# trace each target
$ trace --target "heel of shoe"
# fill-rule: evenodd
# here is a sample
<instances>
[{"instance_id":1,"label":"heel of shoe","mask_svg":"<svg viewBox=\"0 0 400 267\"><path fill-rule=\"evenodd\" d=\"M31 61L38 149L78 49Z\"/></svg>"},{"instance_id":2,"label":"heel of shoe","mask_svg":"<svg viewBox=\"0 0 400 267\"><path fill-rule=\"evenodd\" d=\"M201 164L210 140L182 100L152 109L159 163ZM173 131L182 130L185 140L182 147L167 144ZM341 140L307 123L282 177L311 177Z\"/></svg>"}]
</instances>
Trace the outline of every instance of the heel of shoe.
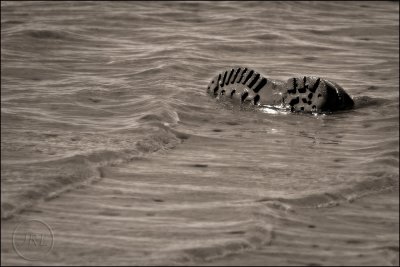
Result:
<instances>
[{"instance_id":1,"label":"heel of shoe","mask_svg":"<svg viewBox=\"0 0 400 267\"><path fill-rule=\"evenodd\" d=\"M313 112L332 111L353 108L354 103L350 96L346 93L344 89L337 84L319 77L305 76L301 77L291 78L284 84L284 89L287 94L284 102L293 112Z\"/></svg>"}]
</instances>

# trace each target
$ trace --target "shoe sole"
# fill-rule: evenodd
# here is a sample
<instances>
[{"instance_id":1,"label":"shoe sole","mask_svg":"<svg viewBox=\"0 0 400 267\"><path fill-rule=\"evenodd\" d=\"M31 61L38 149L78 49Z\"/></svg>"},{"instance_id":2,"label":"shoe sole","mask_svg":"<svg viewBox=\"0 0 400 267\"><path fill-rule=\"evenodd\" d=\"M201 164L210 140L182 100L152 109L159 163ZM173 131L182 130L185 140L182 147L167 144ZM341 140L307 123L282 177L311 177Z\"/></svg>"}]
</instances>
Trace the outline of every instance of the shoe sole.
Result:
<instances>
[{"instance_id":1,"label":"shoe sole","mask_svg":"<svg viewBox=\"0 0 400 267\"><path fill-rule=\"evenodd\" d=\"M228 99L233 102L239 103L243 105L252 105L256 106L265 105L280 105L283 101L280 88L283 84L282 82L268 79L254 70L246 67L235 67L218 74L212 79L207 88L207 92L212 96L222 100Z\"/></svg>"},{"instance_id":2,"label":"shoe sole","mask_svg":"<svg viewBox=\"0 0 400 267\"><path fill-rule=\"evenodd\" d=\"M311 112L334 111L352 108L354 103L350 96L346 93L344 89L337 84L333 82L319 77L307 76L292 78L288 79L284 86L284 90L286 91L286 96L284 100L286 106L290 107L291 111L298 112Z\"/></svg>"},{"instance_id":3,"label":"shoe sole","mask_svg":"<svg viewBox=\"0 0 400 267\"><path fill-rule=\"evenodd\" d=\"M346 93L344 89L334 82L319 77L307 76L297 77L288 79L285 83L275 80L268 79L254 70L246 67L235 67L218 74L212 79L207 88L207 92L212 96L221 100L226 100L243 105L250 105L259 106L266 105L285 106L293 112L313 112L332 111L352 108L354 103L350 96Z\"/></svg>"}]
</instances>

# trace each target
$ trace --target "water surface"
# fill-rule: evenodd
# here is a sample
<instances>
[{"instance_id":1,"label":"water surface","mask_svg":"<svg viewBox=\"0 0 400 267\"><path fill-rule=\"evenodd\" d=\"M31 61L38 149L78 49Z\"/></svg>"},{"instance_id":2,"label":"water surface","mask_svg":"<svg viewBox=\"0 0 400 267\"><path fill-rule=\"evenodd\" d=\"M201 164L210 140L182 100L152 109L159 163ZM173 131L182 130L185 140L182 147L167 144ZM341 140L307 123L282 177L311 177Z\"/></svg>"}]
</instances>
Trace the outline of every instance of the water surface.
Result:
<instances>
[{"instance_id":1,"label":"water surface","mask_svg":"<svg viewBox=\"0 0 400 267\"><path fill-rule=\"evenodd\" d=\"M325 241L331 252L310 246L313 255L326 255L328 263L353 263L398 264L398 197L389 192L398 192L399 164L399 5L395 2L82 2L1 2L1 202L5 233L18 221L37 215L56 228L56 247L44 263L62 262L66 264L81 262L104 264L202 263L231 254L268 249L271 264L310 264L309 251L288 248L286 256L274 251L272 233L286 241L304 235L323 243L320 238L299 227L313 218L328 228L320 231L328 236L345 234L358 241L349 247L334 246L336 239ZM273 113L268 110L245 111L218 103L206 94L206 87L211 78L223 70L236 65L252 67L267 77L284 80L297 75L321 76L337 82L355 99L356 109L323 115ZM333 213L336 219L352 228L335 229L335 223L321 220L326 208L340 206L364 196L380 194L387 197L378 197L374 205L359 205L359 220L345 216L355 212L353 206ZM9 264L27 264L6 248L2 252L2 261ZM363 228L377 234L377 240L365 240L366 233L354 233ZM378 230L374 228L381 215L390 226ZM347 252L358 249L370 256L366 259ZM101 239L111 240L107 245L98 245ZM308 216L298 217L303 211L311 212ZM11 239L2 237L2 247ZM278 241L275 248L288 247ZM82 248L86 252L72 260ZM339 253L341 259L332 258ZM315 258L319 264L325 260Z\"/></svg>"}]
</instances>

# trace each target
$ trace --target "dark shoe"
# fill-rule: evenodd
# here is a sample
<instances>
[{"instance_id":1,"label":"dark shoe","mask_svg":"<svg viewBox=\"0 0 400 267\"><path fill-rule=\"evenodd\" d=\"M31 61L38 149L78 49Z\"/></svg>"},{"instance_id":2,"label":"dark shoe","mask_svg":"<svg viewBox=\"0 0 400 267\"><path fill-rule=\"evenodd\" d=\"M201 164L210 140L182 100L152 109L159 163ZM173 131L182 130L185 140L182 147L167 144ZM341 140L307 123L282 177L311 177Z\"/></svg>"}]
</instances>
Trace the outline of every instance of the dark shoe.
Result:
<instances>
[{"instance_id":1,"label":"dark shoe","mask_svg":"<svg viewBox=\"0 0 400 267\"><path fill-rule=\"evenodd\" d=\"M236 67L225 71L214 78L207 87L207 92L211 95L222 100L227 100L245 105L263 106L267 105L288 107L291 111L310 112L332 111L352 108L354 103L350 96L345 91L345 90L335 83L328 80L317 77L311 77L305 76L297 78L291 78L285 83L275 80L267 79L260 74L253 70L245 67Z\"/></svg>"}]
</instances>

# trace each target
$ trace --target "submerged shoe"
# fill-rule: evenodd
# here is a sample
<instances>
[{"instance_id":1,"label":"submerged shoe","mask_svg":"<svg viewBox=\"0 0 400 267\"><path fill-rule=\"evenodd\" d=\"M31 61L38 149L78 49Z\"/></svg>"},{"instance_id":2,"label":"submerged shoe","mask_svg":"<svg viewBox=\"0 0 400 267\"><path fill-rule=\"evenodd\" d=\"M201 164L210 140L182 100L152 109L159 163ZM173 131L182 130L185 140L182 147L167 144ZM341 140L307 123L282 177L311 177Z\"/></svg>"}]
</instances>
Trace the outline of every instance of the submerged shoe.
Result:
<instances>
[{"instance_id":1,"label":"submerged shoe","mask_svg":"<svg viewBox=\"0 0 400 267\"><path fill-rule=\"evenodd\" d=\"M284 106L288 108L292 111L307 112L333 111L352 108L355 103L342 87L331 81L317 77L310 77L306 76L295 78L291 78L285 83L275 80L267 79L260 74L253 70L245 67L235 67L221 73L210 82L207 88L207 92L211 95L222 100L227 100L245 105L264 106L262 105Z\"/></svg>"}]
</instances>

